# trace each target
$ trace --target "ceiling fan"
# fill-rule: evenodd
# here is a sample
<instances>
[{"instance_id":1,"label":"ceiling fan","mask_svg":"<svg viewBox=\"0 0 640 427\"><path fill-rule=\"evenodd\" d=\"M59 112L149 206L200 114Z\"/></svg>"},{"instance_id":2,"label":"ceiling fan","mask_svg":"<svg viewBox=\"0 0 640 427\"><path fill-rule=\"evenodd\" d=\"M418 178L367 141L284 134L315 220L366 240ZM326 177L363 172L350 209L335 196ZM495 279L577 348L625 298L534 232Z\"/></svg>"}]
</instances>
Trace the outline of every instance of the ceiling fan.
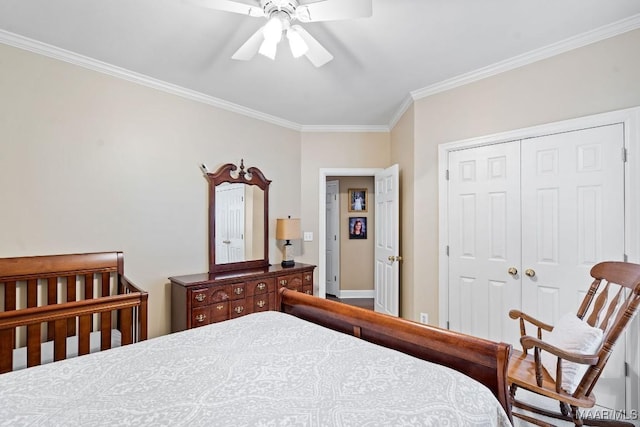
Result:
<instances>
[{"instance_id":1,"label":"ceiling fan","mask_svg":"<svg viewBox=\"0 0 640 427\"><path fill-rule=\"evenodd\" d=\"M297 58L304 55L318 68L333 59L332 55L313 37L301 26L293 23L297 21L304 23L358 18L372 16L372 0L322 0L311 3L301 4L296 0L254 0L252 5L232 0L184 0L196 5L213 9L247 15L253 17L263 17L267 19L267 23L255 32L234 54L232 58L238 60L249 60L259 53L271 59L275 59L278 44L284 35L287 39L293 56Z\"/></svg>"}]
</instances>

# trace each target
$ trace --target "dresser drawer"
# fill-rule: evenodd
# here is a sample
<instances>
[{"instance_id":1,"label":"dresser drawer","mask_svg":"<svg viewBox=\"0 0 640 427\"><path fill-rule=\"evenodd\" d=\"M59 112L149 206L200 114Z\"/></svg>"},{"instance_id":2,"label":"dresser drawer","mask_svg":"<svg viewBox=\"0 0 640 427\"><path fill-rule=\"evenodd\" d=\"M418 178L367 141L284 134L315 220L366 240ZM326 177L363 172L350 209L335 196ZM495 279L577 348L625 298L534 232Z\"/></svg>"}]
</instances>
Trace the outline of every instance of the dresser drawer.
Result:
<instances>
[{"instance_id":1,"label":"dresser drawer","mask_svg":"<svg viewBox=\"0 0 640 427\"><path fill-rule=\"evenodd\" d=\"M247 282L245 286L247 292L247 296L260 295L265 294L270 292L274 292L274 288L275 282L274 278L266 278L259 280L251 281Z\"/></svg>"},{"instance_id":2,"label":"dresser drawer","mask_svg":"<svg viewBox=\"0 0 640 427\"><path fill-rule=\"evenodd\" d=\"M213 304L209 307L210 319L209 323L212 323L227 320L229 319L229 301L223 302L217 302Z\"/></svg>"},{"instance_id":3,"label":"dresser drawer","mask_svg":"<svg viewBox=\"0 0 640 427\"><path fill-rule=\"evenodd\" d=\"M234 318L242 316L251 313L251 306L248 302L248 299L238 299L240 300L235 300L231 302L230 318Z\"/></svg>"},{"instance_id":4,"label":"dresser drawer","mask_svg":"<svg viewBox=\"0 0 640 427\"><path fill-rule=\"evenodd\" d=\"M275 309L275 293L269 293L267 294L258 295L251 297L249 297L247 303L251 306L252 312L258 312L271 310Z\"/></svg>"},{"instance_id":5,"label":"dresser drawer","mask_svg":"<svg viewBox=\"0 0 640 427\"><path fill-rule=\"evenodd\" d=\"M301 292L302 290L303 281L302 274L298 273L299 274L292 274L284 276L278 276L277 279L278 289L285 287L289 289Z\"/></svg>"},{"instance_id":6,"label":"dresser drawer","mask_svg":"<svg viewBox=\"0 0 640 427\"><path fill-rule=\"evenodd\" d=\"M230 295L233 300L245 298L246 290L245 284L246 283L243 282L239 283L235 283L230 285L231 291Z\"/></svg>"},{"instance_id":7,"label":"dresser drawer","mask_svg":"<svg viewBox=\"0 0 640 427\"><path fill-rule=\"evenodd\" d=\"M209 304L220 302L224 302L229 300L232 293L230 284L223 286L219 286L211 287L209 291Z\"/></svg>"},{"instance_id":8,"label":"dresser drawer","mask_svg":"<svg viewBox=\"0 0 640 427\"><path fill-rule=\"evenodd\" d=\"M199 289L195 289L191 291L191 301L192 307L200 307L208 305L210 302L210 290L207 288L203 288Z\"/></svg>"},{"instance_id":9,"label":"dresser drawer","mask_svg":"<svg viewBox=\"0 0 640 427\"><path fill-rule=\"evenodd\" d=\"M303 273L302 274L303 286L313 286L313 271L308 271Z\"/></svg>"},{"instance_id":10,"label":"dresser drawer","mask_svg":"<svg viewBox=\"0 0 640 427\"><path fill-rule=\"evenodd\" d=\"M210 318L209 307L203 307L199 308L193 308L192 313L191 323L193 327L203 326L209 324Z\"/></svg>"}]
</instances>

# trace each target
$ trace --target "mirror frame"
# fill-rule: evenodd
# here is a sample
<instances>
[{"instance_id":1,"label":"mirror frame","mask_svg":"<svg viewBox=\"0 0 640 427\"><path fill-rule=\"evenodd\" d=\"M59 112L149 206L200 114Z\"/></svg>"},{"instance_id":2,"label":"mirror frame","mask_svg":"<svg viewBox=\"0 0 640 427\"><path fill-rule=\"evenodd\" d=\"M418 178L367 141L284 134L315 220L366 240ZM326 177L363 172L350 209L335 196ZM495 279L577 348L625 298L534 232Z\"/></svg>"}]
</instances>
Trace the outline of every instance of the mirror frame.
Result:
<instances>
[{"instance_id":1,"label":"mirror frame","mask_svg":"<svg viewBox=\"0 0 640 427\"><path fill-rule=\"evenodd\" d=\"M212 173L207 172L205 175L209 184L209 273L216 273L228 272L256 268L264 268L269 266L269 220L268 216L269 208L269 187L271 180L266 179L261 170L255 167L250 167L246 171L243 162L242 158L239 168L234 164L230 163L222 165L216 172ZM262 189L264 194L264 258L260 259L238 262L222 264L216 264L215 259L215 217L216 207L215 205L216 187L224 183L240 183L248 185L255 185Z\"/></svg>"}]
</instances>

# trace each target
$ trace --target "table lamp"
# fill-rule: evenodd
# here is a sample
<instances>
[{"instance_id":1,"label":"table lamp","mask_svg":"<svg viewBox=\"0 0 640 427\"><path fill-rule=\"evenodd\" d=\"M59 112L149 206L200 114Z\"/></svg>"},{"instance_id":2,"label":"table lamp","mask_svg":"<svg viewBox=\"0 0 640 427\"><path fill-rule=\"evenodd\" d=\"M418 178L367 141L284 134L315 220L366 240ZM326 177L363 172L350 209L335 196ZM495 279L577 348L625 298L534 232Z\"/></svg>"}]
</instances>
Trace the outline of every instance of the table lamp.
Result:
<instances>
[{"instance_id":1,"label":"table lamp","mask_svg":"<svg viewBox=\"0 0 640 427\"><path fill-rule=\"evenodd\" d=\"M287 219L281 218L277 219L276 228L276 240L286 240L283 249L283 259L281 263L281 267L293 267L295 264L292 254L292 246L290 240L301 238L300 218L291 218L290 215Z\"/></svg>"}]
</instances>

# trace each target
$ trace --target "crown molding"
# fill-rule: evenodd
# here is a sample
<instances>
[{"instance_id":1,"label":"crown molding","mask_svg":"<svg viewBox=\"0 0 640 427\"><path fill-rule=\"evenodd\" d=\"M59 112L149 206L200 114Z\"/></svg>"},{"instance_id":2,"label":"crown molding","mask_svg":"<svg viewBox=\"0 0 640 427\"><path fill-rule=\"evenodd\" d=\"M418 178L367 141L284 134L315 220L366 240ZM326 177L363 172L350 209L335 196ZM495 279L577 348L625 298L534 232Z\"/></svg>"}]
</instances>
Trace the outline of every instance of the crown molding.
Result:
<instances>
[{"instance_id":1,"label":"crown molding","mask_svg":"<svg viewBox=\"0 0 640 427\"><path fill-rule=\"evenodd\" d=\"M411 94L408 94L402 102L400 107L392 118L389 124L388 128L393 129L396 125L400 119L413 103L414 99Z\"/></svg>"},{"instance_id":2,"label":"crown molding","mask_svg":"<svg viewBox=\"0 0 640 427\"><path fill-rule=\"evenodd\" d=\"M551 57L591 44L640 28L640 13L630 17L593 30L529 52L452 78L421 89L409 92L413 101L471 83Z\"/></svg>"},{"instance_id":3,"label":"crown molding","mask_svg":"<svg viewBox=\"0 0 640 427\"><path fill-rule=\"evenodd\" d=\"M302 125L301 132L311 133L315 132L319 133L322 132L360 132L358 133L375 132L386 133L390 131L389 126L379 125L310 125Z\"/></svg>"},{"instance_id":4,"label":"crown molding","mask_svg":"<svg viewBox=\"0 0 640 427\"><path fill-rule=\"evenodd\" d=\"M172 84L138 73L63 49L0 29L0 43L8 45L95 71L181 97L253 118L286 128L301 131L301 125L236 104L176 85Z\"/></svg>"}]
</instances>

